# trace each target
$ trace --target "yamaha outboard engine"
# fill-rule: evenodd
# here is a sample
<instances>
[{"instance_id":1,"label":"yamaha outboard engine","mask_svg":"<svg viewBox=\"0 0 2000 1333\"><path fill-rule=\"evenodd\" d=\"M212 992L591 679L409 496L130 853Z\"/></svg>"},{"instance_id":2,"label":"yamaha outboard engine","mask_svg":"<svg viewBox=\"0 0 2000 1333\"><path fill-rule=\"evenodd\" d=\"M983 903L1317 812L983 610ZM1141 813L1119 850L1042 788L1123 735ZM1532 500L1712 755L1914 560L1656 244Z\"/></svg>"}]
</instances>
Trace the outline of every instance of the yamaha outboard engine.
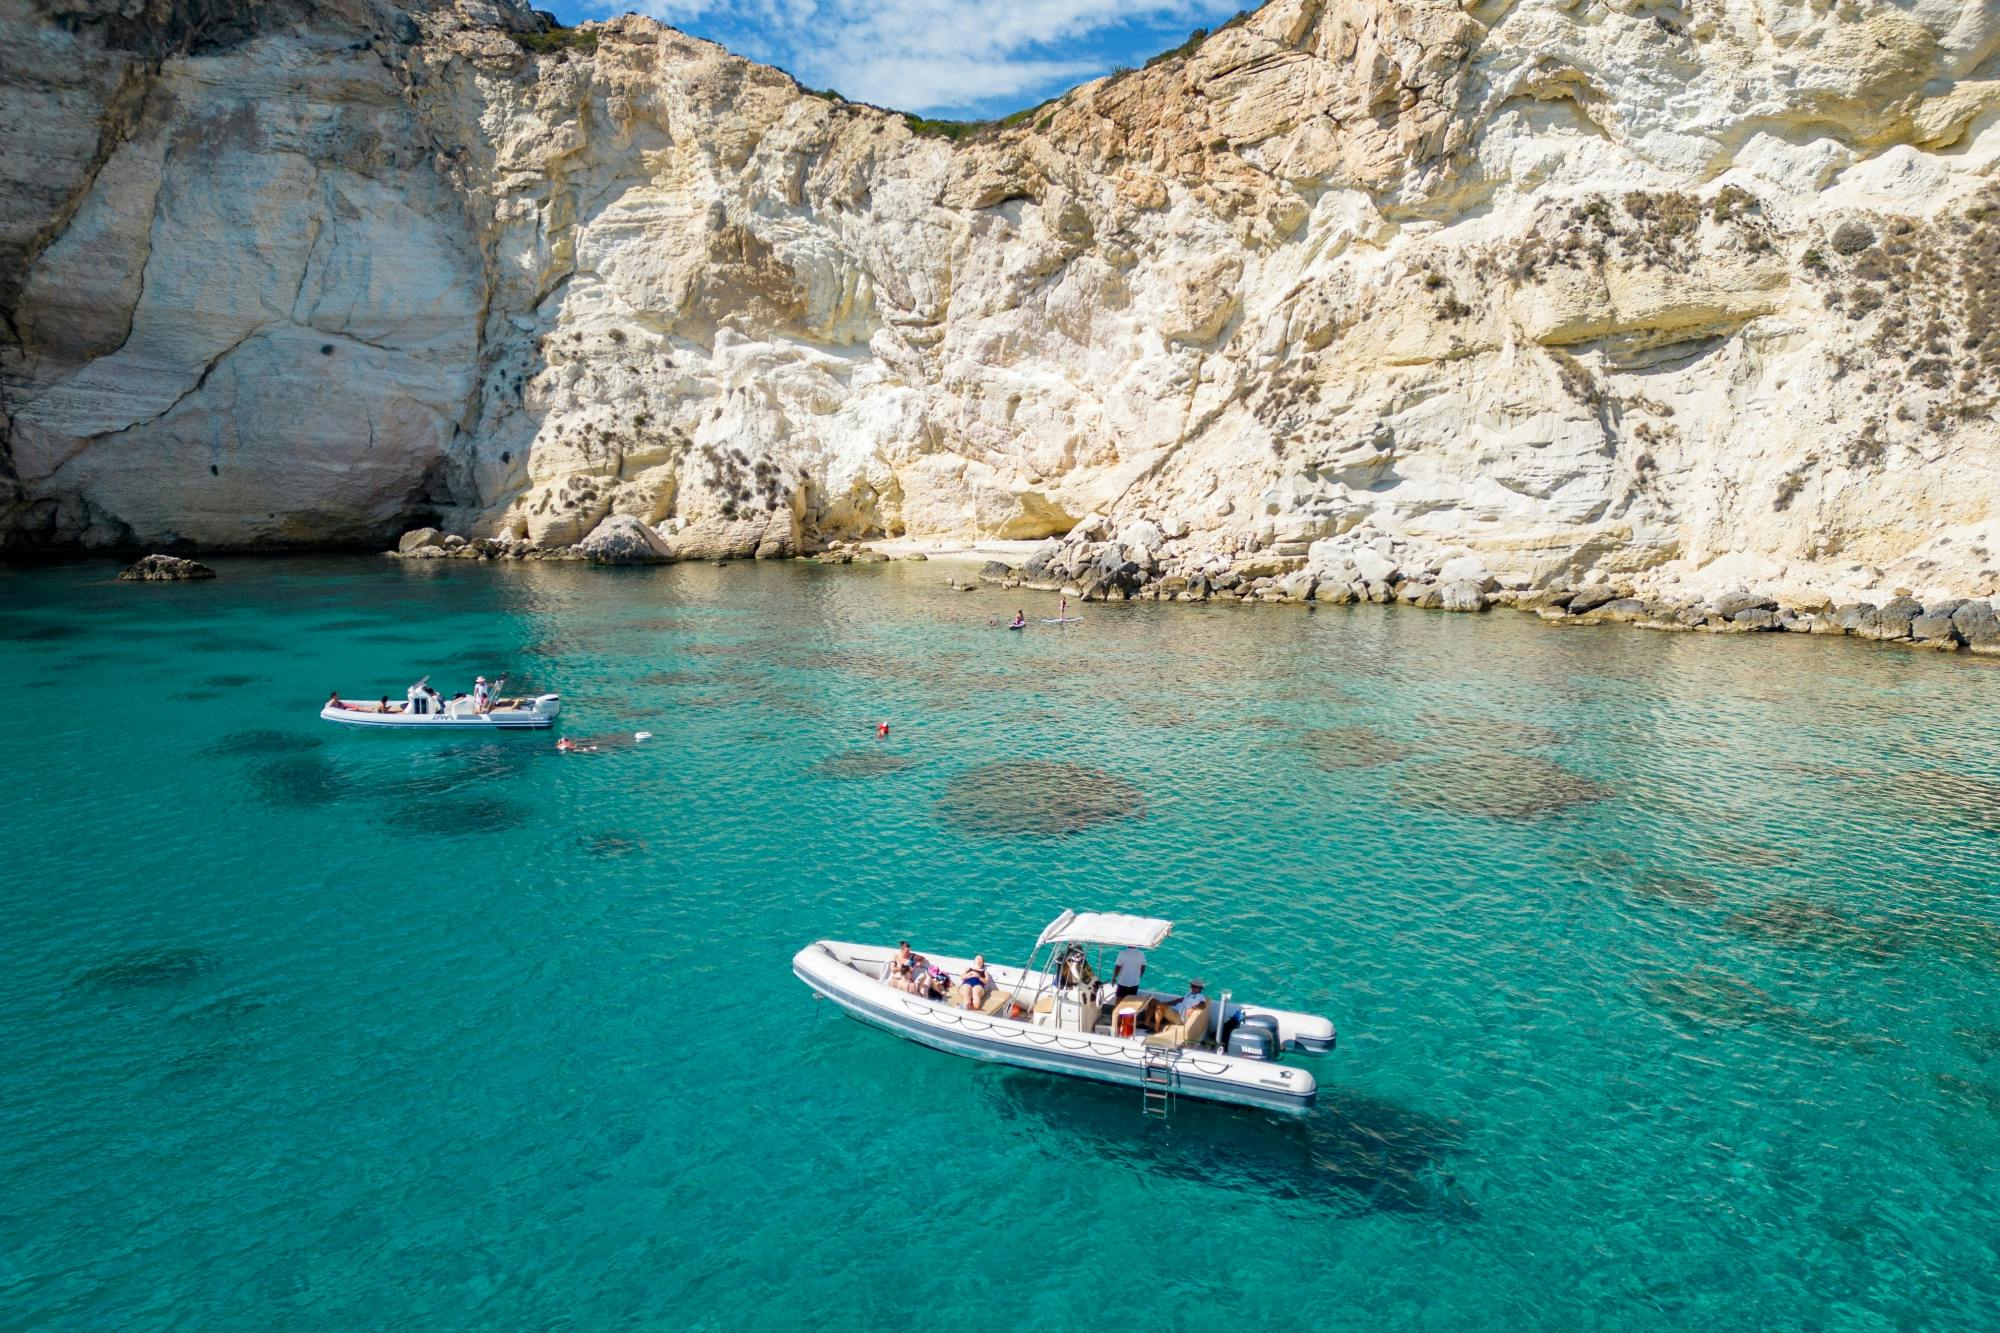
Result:
<instances>
[{"instance_id":1,"label":"yamaha outboard engine","mask_svg":"<svg viewBox=\"0 0 2000 1333\"><path fill-rule=\"evenodd\" d=\"M1273 1060L1277 1053L1277 1042L1274 1032L1264 1025L1246 1019L1233 1029L1228 1039L1226 1050L1228 1054L1256 1060Z\"/></svg>"}]
</instances>

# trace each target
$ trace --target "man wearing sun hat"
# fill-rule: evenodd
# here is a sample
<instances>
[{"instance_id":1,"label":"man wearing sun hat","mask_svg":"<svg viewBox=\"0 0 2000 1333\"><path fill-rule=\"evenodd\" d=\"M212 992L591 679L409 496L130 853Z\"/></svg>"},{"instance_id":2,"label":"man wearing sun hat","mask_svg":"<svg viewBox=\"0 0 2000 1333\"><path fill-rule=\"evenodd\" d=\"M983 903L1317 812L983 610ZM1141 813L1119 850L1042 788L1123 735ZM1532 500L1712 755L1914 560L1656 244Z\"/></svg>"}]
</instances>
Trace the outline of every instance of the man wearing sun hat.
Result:
<instances>
[{"instance_id":1,"label":"man wearing sun hat","mask_svg":"<svg viewBox=\"0 0 2000 1333\"><path fill-rule=\"evenodd\" d=\"M485 677L481 675L476 679L474 692L476 711L482 715L491 711L491 693Z\"/></svg>"}]
</instances>

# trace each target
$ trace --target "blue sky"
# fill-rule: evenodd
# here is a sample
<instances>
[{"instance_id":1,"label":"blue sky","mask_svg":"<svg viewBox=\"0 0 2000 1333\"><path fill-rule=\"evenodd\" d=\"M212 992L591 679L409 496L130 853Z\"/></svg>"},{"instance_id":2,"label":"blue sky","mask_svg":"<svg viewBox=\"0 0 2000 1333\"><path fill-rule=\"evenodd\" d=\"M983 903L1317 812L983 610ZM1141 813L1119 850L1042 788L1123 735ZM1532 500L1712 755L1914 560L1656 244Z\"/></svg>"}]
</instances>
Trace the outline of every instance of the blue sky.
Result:
<instances>
[{"instance_id":1,"label":"blue sky","mask_svg":"<svg viewBox=\"0 0 2000 1333\"><path fill-rule=\"evenodd\" d=\"M809 86L833 89L854 100L938 116L983 119L1026 107L1121 65L1141 66L1148 56L1178 44L1197 26L1211 27L1258 0L555 0L550 9L567 24L636 10L758 60L780 66Z\"/></svg>"}]
</instances>

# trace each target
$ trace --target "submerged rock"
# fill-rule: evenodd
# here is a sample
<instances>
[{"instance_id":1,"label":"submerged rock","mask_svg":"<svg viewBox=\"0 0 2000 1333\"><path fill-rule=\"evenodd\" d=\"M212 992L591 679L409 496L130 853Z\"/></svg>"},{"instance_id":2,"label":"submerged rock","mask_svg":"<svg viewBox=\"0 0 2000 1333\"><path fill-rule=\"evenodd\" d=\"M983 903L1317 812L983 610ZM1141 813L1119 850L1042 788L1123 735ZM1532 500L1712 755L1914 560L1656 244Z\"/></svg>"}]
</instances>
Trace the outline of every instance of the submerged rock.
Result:
<instances>
[{"instance_id":1,"label":"submerged rock","mask_svg":"<svg viewBox=\"0 0 2000 1333\"><path fill-rule=\"evenodd\" d=\"M1354 725L1308 731L1302 741L1302 747L1318 767L1330 770L1380 766L1398 761L1410 753L1412 747L1369 727Z\"/></svg>"},{"instance_id":2,"label":"submerged rock","mask_svg":"<svg viewBox=\"0 0 2000 1333\"><path fill-rule=\"evenodd\" d=\"M205 950L184 947L142 949L119 955L107 962L86 971L78 977L77 984L82 988L103 991L129 990L183 984L215 970L218 965L217 957Z\"/></svg>"},{"instance_id":3,"label":"submerged rock","mask_svg":"<svg viewBox=\"0 0 2000 1333\"><path fill-rule=\"evenodd\" d=\"M320 748L326 743L321 737L271 729L255 729L225 734L200 750L203 755L218 756L300 753Z\"/></svg>"},{"instance_id":4,"label":"submerged rock","mask_svg":"<svg viewBox=\"0 0 2000 1333\"><path fill-rule=\"evenodd\" d=\"M985 836L1066 835L1114 820L1144 817L1145 800L1137 787L1109 773L1080 765L1048 761L1017 761L982 765L953 776L935 807L940 818L965 832Z\"/></svg>"},{"instance_id":5,"label":"submerged rock","mask_svg":"<svg viewBox=\"0 0 2000 1333\"><path fill-rule=\"evenodd\" d=\"M142 581L155 582L204 580L217 577L213 569L195 560L163 554L151 554L142 558L124 570L118 577L120 581Z\"/></svg>"},{"instance_id":6,"label":"submerged rock","mask_svg":"<svg viewBox=\"0 0 2000 1333\"><path fill-rule=\"evenodd\" d=\"M1681 876L1658 876L1640 880L1630 885L1628 891L1633 898L1655 900L1688 906L1712 906L1720 901L1720 894L1713 886L1703 881Z\"/></svg>"},{"instance_id":7,"label":"submerged rock","mask_svg":"<svg viewBox=\"0 0 2000 1333\"><path fill-rule=\"evenodd\" d=\"M911 767L916 761L908 756L879 750L864 749L848 751L825 757L813 766L812 772L818 776L834 778L865 778L881 776Z\"/></svg>"},{"instance_id":8,"label":"submerged rock","mask_svg":"<svg viewBox=\"0 0 2000 1333\"><path fill-rule=\"evenodd\" d=\"M1606 799L1612 793L1605 785L1548 760L1533 755L1461 750L1448 759L1408 767L1394 786L1396 801L1408 807L1505 819L1534 819Z\"/></svg>"}]
</instances>

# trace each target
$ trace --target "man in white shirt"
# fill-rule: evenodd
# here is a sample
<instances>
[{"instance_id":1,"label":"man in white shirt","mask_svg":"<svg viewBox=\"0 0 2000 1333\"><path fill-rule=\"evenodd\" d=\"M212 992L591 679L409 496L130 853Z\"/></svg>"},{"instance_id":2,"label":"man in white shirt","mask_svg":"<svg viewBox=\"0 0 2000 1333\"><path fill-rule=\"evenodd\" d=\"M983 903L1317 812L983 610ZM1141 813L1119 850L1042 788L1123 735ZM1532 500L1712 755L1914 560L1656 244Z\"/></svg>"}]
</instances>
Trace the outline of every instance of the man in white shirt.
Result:
<instances>
[{"instance_id":1,"label":"man in white shirt","mask_svg":"<svg viewBox=\"0 0 2000 1333\"><path fill-rule=\"evenodd\" d=\"M1114 979L1115 987L1114 1004L1137 992L1146 967L1146 958L1144 952L1136 946L1127 946L1116 957L1114 967Z\"/></svg>"}]
</instances>

